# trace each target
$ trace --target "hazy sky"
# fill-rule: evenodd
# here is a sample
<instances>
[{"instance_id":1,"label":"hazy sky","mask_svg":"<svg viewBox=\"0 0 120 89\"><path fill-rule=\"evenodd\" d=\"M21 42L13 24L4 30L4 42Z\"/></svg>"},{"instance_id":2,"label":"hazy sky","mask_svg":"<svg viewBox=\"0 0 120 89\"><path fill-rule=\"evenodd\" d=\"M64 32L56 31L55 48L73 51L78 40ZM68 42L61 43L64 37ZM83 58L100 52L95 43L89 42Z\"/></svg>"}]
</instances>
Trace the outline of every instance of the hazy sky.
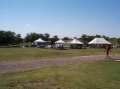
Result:
<instances>
[{"instance_id":1,"label":"hazy sky","mask_svg":"<svg viewBox=\"0 0 120 89\"><path fill-rule=\"evenodd\" d=\"M5 30L9 30L14 31L23 35L23 36L27 33L33 32L42 33L49 33L53 35L66 36L74 37L75 36L79 36L82 34L88 34L90 35L95 34L99 34L111 36L120 36L120 0L0 0L0 29Z\"/></svg>"}]
</instances>

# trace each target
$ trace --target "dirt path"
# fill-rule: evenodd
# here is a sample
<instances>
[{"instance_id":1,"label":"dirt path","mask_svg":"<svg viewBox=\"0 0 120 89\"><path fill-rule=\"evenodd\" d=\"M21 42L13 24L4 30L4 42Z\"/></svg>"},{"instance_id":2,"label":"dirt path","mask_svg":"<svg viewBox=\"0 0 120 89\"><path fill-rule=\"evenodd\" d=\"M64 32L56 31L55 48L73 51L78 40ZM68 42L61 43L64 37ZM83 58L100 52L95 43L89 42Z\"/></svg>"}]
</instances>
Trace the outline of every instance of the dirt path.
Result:
<instances>
[{"instance_id":1,"label":"dirt path","mask_svg":"<svg viewBox=\"0 0 120 89\"><path fill-rule=\"evenodd\" d=\"M29 70L39 68L50 65L61 65L67 63L76 63L80 61L95 61L106 60L105 57L106 56L100 55L98 56L80 56L76 57L62 58L57 58L53 60L51 59L45 59L35 60L21 61L7 62L1 62L0 65L0 73L2 73L15 72ZM120 58L120 57L118 57L116 58Z\"/></svg>"}]
</instances>

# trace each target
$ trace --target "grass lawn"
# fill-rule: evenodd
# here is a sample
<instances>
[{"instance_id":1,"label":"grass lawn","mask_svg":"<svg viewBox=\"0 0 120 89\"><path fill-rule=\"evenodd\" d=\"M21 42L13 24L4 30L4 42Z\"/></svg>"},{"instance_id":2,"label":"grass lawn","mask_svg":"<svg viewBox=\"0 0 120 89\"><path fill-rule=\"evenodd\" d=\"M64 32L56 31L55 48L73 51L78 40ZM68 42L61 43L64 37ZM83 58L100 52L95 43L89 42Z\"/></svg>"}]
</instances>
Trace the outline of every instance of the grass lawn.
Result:
<instances>
[{"instance_id":1,"label":"grass lawn","mask_svg":"<svg viewBox=\"0 0 120 89\"><path fill-rule=\"evenodd\" d=\"M101 61L97 62L82 62L75 64L69 64L61 66L52 66L40 69L28 71L13 73L0 74L0 89L120 89L120 62L106 61Z\"/></svg>"},{"instance_id":2,"label":"grass lawn","mask_svg":"<svg viewBox=\"0 0 120 89\"><path fill-rule=\"evenodd\" d=\"M95 49L97 48L91 49L77 49L63 50L49 49L33 48L0 48L0 61L4 61L19 60L25 60L36 59L45 58L60 57L65 57L76 56L91 55L97 55L104 54L104 49ZM120 49L113 49L113 50L112 54L115 55L119 55L120 53Z\"/></svg>"}]
</instances>

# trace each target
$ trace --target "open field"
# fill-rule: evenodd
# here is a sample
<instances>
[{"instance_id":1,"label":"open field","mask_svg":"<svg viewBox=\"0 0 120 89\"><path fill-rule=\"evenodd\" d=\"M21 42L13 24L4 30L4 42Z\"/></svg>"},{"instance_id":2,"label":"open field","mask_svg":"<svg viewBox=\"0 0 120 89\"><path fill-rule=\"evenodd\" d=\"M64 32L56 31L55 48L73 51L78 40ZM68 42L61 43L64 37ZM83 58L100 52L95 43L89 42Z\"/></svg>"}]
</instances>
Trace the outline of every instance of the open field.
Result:
<instances>
[{"instance_id":1,"label":"open field","mask_svg":"<svg viewBox=\"0 0 120 89\"><path fill-rule=\"evenodd\" d=\"M104 49L95 49L97 48L93 49L77 49L63 50L49 49L33 48L0 48L0 61L5 61L20 60L29 60L34 59L49 58L64 57L80 56L97 55L101 55L105 54L104 51ZM112 55L119 55L120 53L120 49L113 49L112 51Z\"/></svg>"},{"instance_id":2,"label":"open field","mask_svg":"<svg viewBox=\"0 0 120 89\"><path fill-rule=\"evenodd\" d=\"M93 61L91 62L82 62L75 64L69 64L61 66L58 66L56 65L40 69L33 70L21 72L12 73L0 74L0 89L120 89L120 64L119 62L109 61L101 61L97 62Z\"/></svg>"},{"instance_id":3,"label":"open field","mask_svg":"<svg viewBox=\"0 0 120 89\"><path fill-rule=\"evenodd\" d=\"M1 64L0 69L3 68L3 71L6 70L6 72L0 74L0 89L119 89L120 87L120 62L110 61L106 61L99 58L103 58L105 56L88 56L91 55L103 55L104 53L104 49L80 49L60 50L50 49L30 48L23 48L25 49L19 48L1 48L0 51L0 58ZM113 56L118 55L118 57L120 53L120 49L114 49L113 48L112 53ZM44 65L48 65L43 67L40 68L39 66L42 66ZM13 72L9 71L11 66L11 71L13 68ZM19 72L14 70L19 69L20 69ZM50 60L52 59L59 59L57 60ZM99 61L94 61L97 60L97 57ZM37 59L42 59L40 60L35 60ZM87 60L83 61L79 61L81 60ZM46 60L44 62L43 58L44 59ZM22 69L26 69L27 70L22 70ZM90 60L92 61L87 61L88 60ZM81 57L84 56L86 57ZM26 60L28 61L23 61ZM8 66L8 70L7 69Z\"/></svg>"}]
</instances>

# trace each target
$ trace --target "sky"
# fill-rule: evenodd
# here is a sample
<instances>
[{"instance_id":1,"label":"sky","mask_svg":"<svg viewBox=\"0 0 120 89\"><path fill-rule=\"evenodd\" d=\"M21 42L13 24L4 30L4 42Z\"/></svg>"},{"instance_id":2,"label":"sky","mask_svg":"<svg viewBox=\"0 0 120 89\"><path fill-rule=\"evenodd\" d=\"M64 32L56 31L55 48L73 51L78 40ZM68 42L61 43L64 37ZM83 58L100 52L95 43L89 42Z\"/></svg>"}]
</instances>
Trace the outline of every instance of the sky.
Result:
<instances>
[{"instance_id":1,"label":"sky","mask_svg":"<svg viewBox=\"0 0 120 89\"><path fill-rule=\"evenodd\" d=\"M49 33L52 35L57 35L62 37L64 36L75 37L77 36L78 37L82 35L83 34L93 35L97 34L110 36L119 37L120 37L120 0L0 0L0 30L6 30L14 31L14 32L22 34L23 38L27 33L33 32L40 33Z\"/></svg>"}]
</instances>

